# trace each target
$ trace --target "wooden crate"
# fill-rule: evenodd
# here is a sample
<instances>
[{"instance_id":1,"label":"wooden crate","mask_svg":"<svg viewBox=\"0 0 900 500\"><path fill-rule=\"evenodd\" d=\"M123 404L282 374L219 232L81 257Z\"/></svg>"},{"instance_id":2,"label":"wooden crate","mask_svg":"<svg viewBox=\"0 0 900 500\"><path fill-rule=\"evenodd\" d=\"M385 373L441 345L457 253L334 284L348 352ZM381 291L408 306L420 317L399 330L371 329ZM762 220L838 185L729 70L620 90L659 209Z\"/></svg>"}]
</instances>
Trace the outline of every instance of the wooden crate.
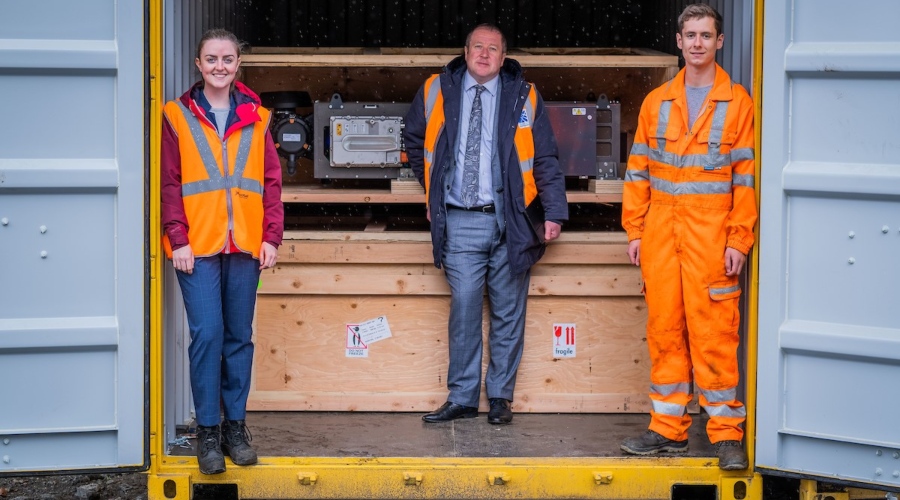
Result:
<instances>
[{"instance_id":1,"label":"wooden crate","mask_svg":"<svg viewBox=\"0 0 900 500\"><path fill-rule=\"evenodd\" d=\"M432 265L430 235L422 232L372 233L292 232L280 250L278 267L264 273L258 301L254 374L248 410L407 411L426 412L438 406L447 398L447 319L449 308L449 290L442 272ZM627 262L624 233L569 233L550 245L544 259L533 268L526 321L526 346L518 377L514 409L523 412L648 412L649 361L645 344L646 308L640 292L640 270ZM371 344L367 358L346 357L346 326L381 316L387 317L393 337ZM553 358L553 323L574 323L577 327L577 358Z\"/></svg>"}]
</instances>

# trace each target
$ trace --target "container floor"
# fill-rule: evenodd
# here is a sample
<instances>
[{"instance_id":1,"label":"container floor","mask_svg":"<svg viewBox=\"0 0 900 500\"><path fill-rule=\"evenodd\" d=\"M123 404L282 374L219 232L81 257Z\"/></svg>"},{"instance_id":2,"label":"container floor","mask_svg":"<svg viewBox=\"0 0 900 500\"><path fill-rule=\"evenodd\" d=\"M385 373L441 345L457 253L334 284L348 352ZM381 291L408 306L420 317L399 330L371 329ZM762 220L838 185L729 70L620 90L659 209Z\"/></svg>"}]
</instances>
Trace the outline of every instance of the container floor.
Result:
<instances>
[{"instance_id":1,"label":"container floor","mask_svg":"<svg viewBox=\"0 0 900 500\"><path fill-rule=\"evenodd\" d=\"M486 422L487 412L481 412L478 417L434 424L422 422L420 413L306 412L250 412L246 418L252 437L252 444L260 456L293 457L607 457L627 456L618 446L625 437L641 434L650 420L647 414L540 414L516 413L511 425L491 425ZM702 412L694 416L689 438L689 457L711 457L716 454L705 433L707 415ZM171 455L193 455L196 439L189 439L190 447L170 447Z\"/></svg>"}]
</instances>

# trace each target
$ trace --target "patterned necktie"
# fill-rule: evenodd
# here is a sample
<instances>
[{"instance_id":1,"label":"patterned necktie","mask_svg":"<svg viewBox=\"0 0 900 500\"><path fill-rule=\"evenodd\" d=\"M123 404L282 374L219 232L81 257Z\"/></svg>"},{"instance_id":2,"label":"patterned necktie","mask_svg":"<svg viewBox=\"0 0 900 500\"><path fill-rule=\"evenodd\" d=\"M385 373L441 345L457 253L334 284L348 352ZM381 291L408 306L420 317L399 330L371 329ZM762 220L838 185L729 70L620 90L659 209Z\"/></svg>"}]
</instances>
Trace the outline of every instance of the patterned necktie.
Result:
<instances>
[{"instance_id":1,"label":"patterned necktie","mask_svg":"<svg viewBox=\"0 0 900 500\"><path fill-rule=\"evenodd\" d=\"M464 162L461 197L465 207L470 207L477 203L479 187L480 155L482 120L482 109L481 94L485 87L481 85L475 85L476 92L472 105L468 128Z\"/></svg>"}]
</instances>

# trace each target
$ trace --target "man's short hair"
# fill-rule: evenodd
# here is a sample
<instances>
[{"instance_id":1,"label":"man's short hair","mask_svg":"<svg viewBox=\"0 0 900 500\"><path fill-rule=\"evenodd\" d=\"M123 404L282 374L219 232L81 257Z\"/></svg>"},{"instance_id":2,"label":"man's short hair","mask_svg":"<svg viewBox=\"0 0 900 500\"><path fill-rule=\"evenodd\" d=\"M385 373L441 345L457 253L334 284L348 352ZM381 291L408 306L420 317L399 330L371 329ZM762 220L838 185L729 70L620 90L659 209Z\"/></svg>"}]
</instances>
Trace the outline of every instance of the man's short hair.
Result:
<instances>
[{"instance_id":1,"label":"man's short hair","mask_svg":"<svg viewBox=\"0 0 900 500\"><path fill-rule=\"evenodd\" d=\"M488 23L483 23L474 27L467 35L466 40L465 47L468 48L473 34L476 30L480 29L484 29L490 31L495 32L500 34L502 43L502 53L505 54L507 53L507 43L506 38L503 32L496 25Z\"/></svg>"},{"instance_id":2,"label":"man's short hair","mask_svg":"<svg viewBox=\"0 0 900 500\"><path fill-rule=\"evenodd\" d=\"M679 16L677 21L678 29L678 33L682 33L684 28L684 23L689 20L700 19L710 17L714 19L715 24L716 36L723 34L723 19L717 10L710 6L705 4L692 4L687 6Z\"/></svg>"}]
</instances>

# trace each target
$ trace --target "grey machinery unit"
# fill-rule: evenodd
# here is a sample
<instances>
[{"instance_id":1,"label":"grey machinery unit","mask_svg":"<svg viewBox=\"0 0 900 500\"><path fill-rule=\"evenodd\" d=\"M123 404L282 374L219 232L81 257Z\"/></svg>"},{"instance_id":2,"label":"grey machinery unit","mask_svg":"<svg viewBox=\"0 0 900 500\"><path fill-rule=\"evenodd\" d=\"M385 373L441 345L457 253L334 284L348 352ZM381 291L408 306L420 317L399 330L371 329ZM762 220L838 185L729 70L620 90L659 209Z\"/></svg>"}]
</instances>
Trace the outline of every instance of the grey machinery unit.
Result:
<instances>
[{"instance_id":1,"label":"grey machinery unit","mask_svg":"<svg viewBox=\"0 0 900 500\"><path fill-rule=\"evenodd\" d=\"M343 102L339 94L334 94L329 103L315 102L313 114L314 141L313 148L314 176L319 179L393 179L412 176L408 168L403 169L401 153L404 149L402 142L403 121L410 104L404 103Z\"/></svg>"},{"instance_id":2,"label":"grey machinery unit","mask_svg":"<svg viewBox=\"0 0 900 500\"><path fill-rule=\"evenodd\" d=\"M312 149L315 179L393 179L411 177L411 173L403 164L402 130L409 103L374 103L344 102L336 93L328 103L315 102L313 116L314 141ZM597 101L573 102L545 102L545 108L557 139L561 171L568 177L607 179L618 178L621 155L620 122L621 104L602 95Z\"/></svg>"}]
</instances>

